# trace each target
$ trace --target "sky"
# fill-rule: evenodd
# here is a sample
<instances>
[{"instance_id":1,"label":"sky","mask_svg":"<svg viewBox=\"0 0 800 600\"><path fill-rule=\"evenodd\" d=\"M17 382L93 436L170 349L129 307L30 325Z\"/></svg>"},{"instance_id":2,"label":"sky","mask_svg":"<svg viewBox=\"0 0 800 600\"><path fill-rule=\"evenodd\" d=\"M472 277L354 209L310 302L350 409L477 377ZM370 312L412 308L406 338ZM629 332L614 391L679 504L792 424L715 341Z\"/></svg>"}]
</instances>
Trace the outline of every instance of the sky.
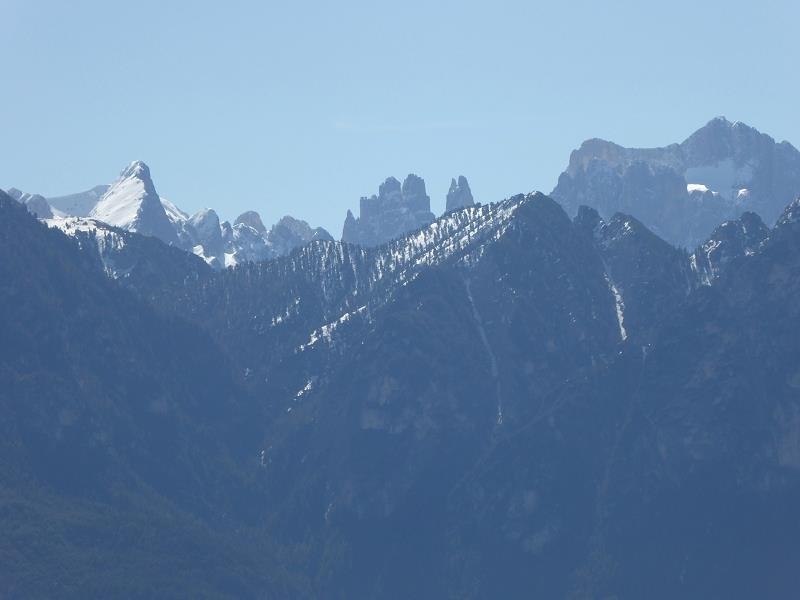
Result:
<instances>
[{"instance_id":1,"label":"sky","mask_svg":"<svg viewBox=\"0 0 800 600\"><path fill-rule=\"evenodd\" d=\"M425 178L434 213L442 212L451 177L467 175L476 200L490 203L520 192L551 191L574 149L586 138L601 137L628 146L657 146L680 141L715 116L723 115L800 146L800 121L797 117L800 3L789 1L518 1L425 1L251 2L0 0L0 82L0 186L51 196L76 192L113 181L127 163L138 158L149 164L157 191L189 213L208 206L230 221L245 210L258 210L267 226L287 213L325 227L338 238L347 208L357 211L359 197L374 194L384 178L413 172Z\"/></svg>"}]
</instances>

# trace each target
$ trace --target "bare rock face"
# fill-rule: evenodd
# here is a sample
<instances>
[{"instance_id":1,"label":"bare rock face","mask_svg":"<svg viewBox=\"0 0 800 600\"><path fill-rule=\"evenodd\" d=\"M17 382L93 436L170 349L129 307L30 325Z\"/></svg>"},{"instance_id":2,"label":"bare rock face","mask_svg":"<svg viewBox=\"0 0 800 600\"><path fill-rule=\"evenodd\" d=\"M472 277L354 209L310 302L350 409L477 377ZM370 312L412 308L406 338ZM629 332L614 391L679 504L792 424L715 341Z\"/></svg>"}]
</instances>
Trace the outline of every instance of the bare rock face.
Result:
<instances>
[{"instance_id":1,"label":"bare rock face","mask_svg":"<svg viewBox=\"0 0 800 600\"><path fill-rule=\"evenodd\" d=\"M461 208L474 205L474 200L468 183L466 178L462 175L457 179L452 179L451 184L446 199L446 210L447 212Z\"/></svg>"},{"instance_id":2,"label":"bare rock face","mask_svg":"<svg viewBox=\"0 0 800 600\"><path fill-rule=\"evenodd\" d=\"M241 222L232 226L228 221L221 224L221 232L224 248L224 255L215 267L230 267L238 264L258 262L276 257L264 236L250 225Z\"/></svg>"},{"instance_id":3,"label":"bare rock face","mask_svg":"<svg viewBox=\"0 0 800 600\"><path fill-rule=\"evenodd\" d=\"M360 233L359 224L358 220L354 216L351 210L348 209L343 227L342 240L347 242L348 241L352 242L357 239Z\"/></svg>"},{"instance_id":4,"label":"bare rock face","mask_svg":"<svg viewBox=\"0 0 800 600\"><path fill-rule=\"evenodd\" d=\"M394 177L387 178L379 187L378 196L361 197L359 218L355 218L349 210L343 229L342 241L365 246L376 246L389 241L429 223L436 218L430 210L430 198L426 192L424 180L416 175L410 173L402 184Z\"/></svg>"},{"instance_id":5,"label":"bare rock face","mask_svg":"<svg viewBox=\"0 0 800 600\"><path fill-rule=\"evenodd\" d=\"M604 219L617 212L625 212L639 219L656 233L671 243L692 249L705 240L720 223L737 218L745 211L756 212L768 224L774 224L785 206L800 193L800 152L787 142L780 142L744 124L719 117L712 120L681 143L657 148L626 148L605 140L589 139L572 153L567 167L551 195L573 214L581 204L596 208Z\"/></svg>"},{"instance_id":6,"label":"bare rock face","mask_svg":"<svg viewBox=\"0 0 800 600\"><path fill-rule=\"evenodd\" d=\"M213 209L204 209L194 214L186 223L185 229L190 233L192 248L196 248L198 245L202 247L202 253L196 252L199 255L210 258L214 257L218 263L224 263L224 248L220 222L218 215Z\"/></svg>"},{"instance_id":7,"label":"bare rock face","mask_svg":"<svg viewBox=\"0 0 800 600\"><path fill-rule=\"evenodd\" d=\"M263 235L266 233L266 229L259 214L255 211L246 211L240 215L234 222L234 225L243 224L250 226L258 232Z\"/></svg>"}]
</instances>

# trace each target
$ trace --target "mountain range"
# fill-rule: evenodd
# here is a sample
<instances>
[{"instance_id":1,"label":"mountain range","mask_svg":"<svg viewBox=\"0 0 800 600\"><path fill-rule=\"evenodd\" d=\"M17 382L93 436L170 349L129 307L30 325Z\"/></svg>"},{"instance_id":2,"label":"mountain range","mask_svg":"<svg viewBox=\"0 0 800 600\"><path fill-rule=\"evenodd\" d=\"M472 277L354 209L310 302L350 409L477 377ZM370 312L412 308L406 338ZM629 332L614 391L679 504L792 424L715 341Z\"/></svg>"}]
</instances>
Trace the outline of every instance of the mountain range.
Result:
<instances>
[{"instance_id":1,"label":"mountain range","mask_svg":"<svg viewBox=\"0 0 800 600\"><path fill-rule=\"evenodd\" d=\"M713 119L682 142L656 148L628 148L600 139L589 139L573 152L551 195L574 217L580 205L594 207L606 219L618 212L630 214L671 244L692 250L704 241L719 224L737 218L744 212L753 212L767 223L774 223L783 209L800 192L800 153L788 141L779 142L747 125L720 117ZM157 194L147 165L137 160L125 168L114 184L97 186L85 192L47 199L12 188L8 193L40 218L52 219L51 225L75 228L75 222L65 223L64 217L89 219L154 237L200 256L217 269L245 262L255 262L281 256L315 239L334 239L324 228L311 228L306 222L286 216L267 231L256 211L246 211L231 223L221 222L214 209L204 209L191 216ZM410 173L402 183L390 176L379 187L378 195L360 198L358 217L348 210L340 239L347 243L374 247L431 223L435 218L423 179ZM445 204L445 212L475 204L467 179L463 175L452 180Z\"/></svg>"},{"instance_id":2,"label":"mountain range","mask_svg":"<svg viewBox=\"0 0 800 600\"><path fill-rule=\"evenodd\" d=\"M444 215L434 216L421 178L389 179L346 220L341 242L288 217L268 230L252 211L226 225L209 209L189 218L157 195L146 165L134 163L104 192L79 216L42 215L40 200L0 193L0 276L1 402L0 591L5 597L438 598L788 598L798 589L800 464L800 186L790 194L792 171L763 166L791 163L794 149L738 124L715 120L682 144L655 150L629 150L601 141L583 144L551 196L535 192L477 205L465 177L452 181ZM702 205L709 221L679 235L678 223ZM722 177L731 164L751 166L750 179Z\"/></svg>"},{"instance_id":3,"label":"mountain range","mask_svg":"<svg viewBox=\"0 0 800 600\"><path fill-rule=\"evenodd\" d=\"M265 229L258 213L251 211L243 213L233 223L221 222L214 209L203 209L190 216L157 192L148 167L143 161L134 161L124 169L111 185L96 187L86 192L48 199L11 188L8 195L27 206L29 211L46 220L49 225L67 231L116 228L156 238L200 257L215 269L233 266L241 262L265 260L288 253L292 249L317 239L333 239L324 229L311 227L304 221L287 216L283 218L269 230Z\"/></svg>"}]
</instances>

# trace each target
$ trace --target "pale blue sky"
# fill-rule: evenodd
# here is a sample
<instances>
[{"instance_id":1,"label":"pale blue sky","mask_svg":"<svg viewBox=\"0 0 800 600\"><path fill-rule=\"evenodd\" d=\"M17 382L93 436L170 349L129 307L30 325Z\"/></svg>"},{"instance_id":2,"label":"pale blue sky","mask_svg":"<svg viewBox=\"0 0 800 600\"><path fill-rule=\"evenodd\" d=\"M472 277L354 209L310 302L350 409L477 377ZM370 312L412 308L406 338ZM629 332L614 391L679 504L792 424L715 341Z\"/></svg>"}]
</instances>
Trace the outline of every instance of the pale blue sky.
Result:
<instances>
[{"instance_id":1,"label":"pale blue sky","mask_svg":"<svg viewBox=\"0 0 800 600\"><path fill-rule=\"evenodd\" d=\"M373 193L385 176L415 172L425 178L435 213L441 211L451 176L466 174L478 201L494 201L518 192L552 189L572 150L588 137L603 137L627 145L650 146L679 141L717 114L744 121L778 138L800 144L800 120L797 115L800 10L793 1L727 2L614 2L456 1L225 2L0 0L2 94L0 98L0 186L57 196L111 181L131 159L148 162L158 191L189 212L209 205L230 220L245 209L258 209L267 224L288 213L326 227L338 238L347 207L357 209L359 196Z\"/></svg>"}]
</instances>

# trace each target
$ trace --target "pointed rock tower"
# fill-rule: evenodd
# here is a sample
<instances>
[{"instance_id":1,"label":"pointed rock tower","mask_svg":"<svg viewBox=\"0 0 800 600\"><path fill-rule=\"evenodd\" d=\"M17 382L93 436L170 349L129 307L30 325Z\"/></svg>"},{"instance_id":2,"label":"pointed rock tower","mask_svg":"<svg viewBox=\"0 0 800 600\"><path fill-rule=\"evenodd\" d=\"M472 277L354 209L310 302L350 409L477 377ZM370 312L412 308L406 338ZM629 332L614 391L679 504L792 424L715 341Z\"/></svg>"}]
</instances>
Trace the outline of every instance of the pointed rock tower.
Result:
<instances>
[{"instance_id":1,"label":"pointed rock tower","mask_svg":"<svg viewBox=\"0 0 800 600\"><path fill-rule=\"evenodd\" d=\"M466 177L462 175L457 179L452 179L451 184L446 199L446 211L449 212L461 208L474 205L474 200Z\"/></svg>"}]
</instances>

